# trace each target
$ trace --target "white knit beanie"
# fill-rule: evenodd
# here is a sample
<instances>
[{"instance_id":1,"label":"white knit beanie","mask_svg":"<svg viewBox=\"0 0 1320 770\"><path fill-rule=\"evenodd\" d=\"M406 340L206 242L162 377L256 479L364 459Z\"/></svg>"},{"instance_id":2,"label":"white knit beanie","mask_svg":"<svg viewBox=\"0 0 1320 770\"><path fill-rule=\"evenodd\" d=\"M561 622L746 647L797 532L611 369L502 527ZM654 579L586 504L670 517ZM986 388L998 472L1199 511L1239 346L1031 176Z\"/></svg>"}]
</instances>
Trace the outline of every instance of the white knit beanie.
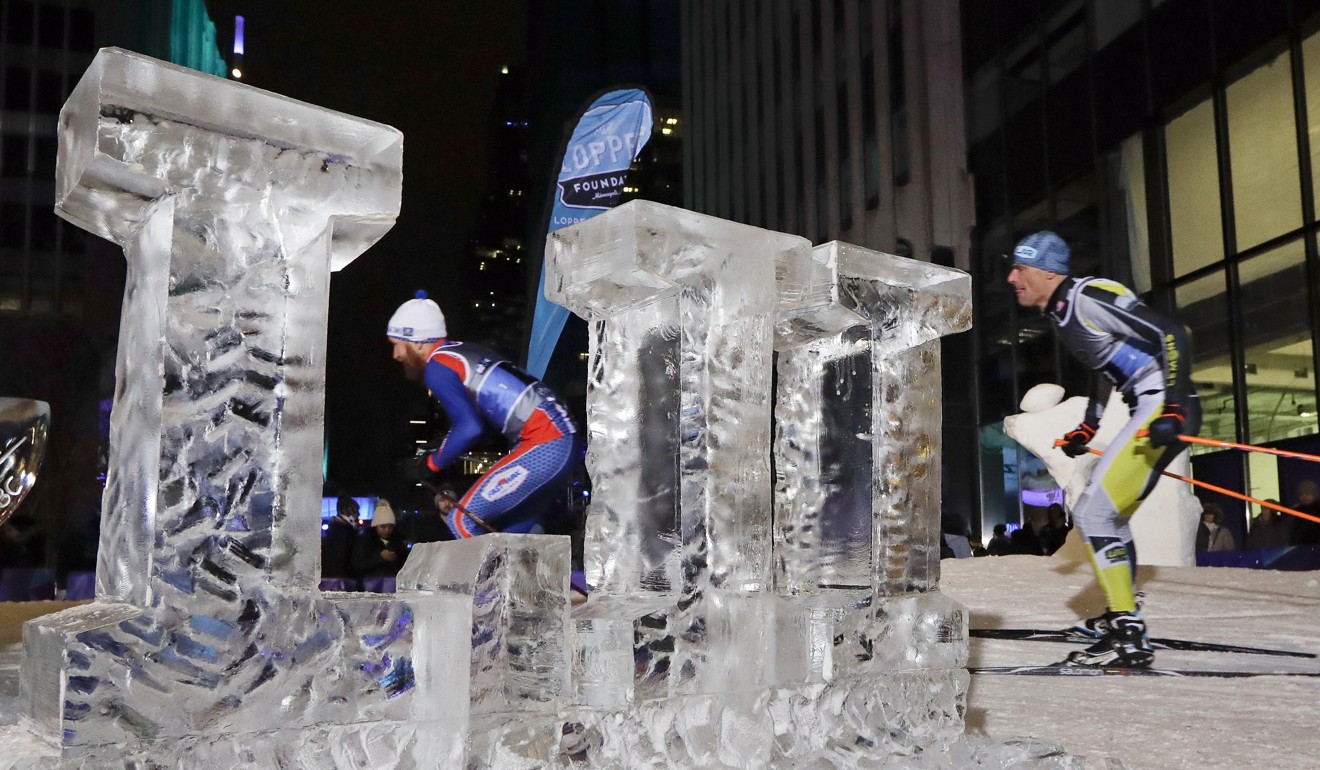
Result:
<instances>
[{"instance_id":1,"label":"white knit beanie","mask_svg":"<svg viewBox=\"0 0 1320 770\"><path fill-rule=\"evenodd\" d=\"M447 337L447 330L444 316L438 305L428 298L425 291L418 291L415 298L402 304L388 321L387 337L413 342L433 342Z\"/></svg>"},{"instance_id":2,"label":"white knit beanie","mask_svg":"<svg viewBox=\"0 0 1320 770\"><path fill-rule=\"evenodd\" d=\"M396 518L391 505L388 500L381 498L376 503L371 523L372 526L396 523Z\"/></svg>"}]
</instances>

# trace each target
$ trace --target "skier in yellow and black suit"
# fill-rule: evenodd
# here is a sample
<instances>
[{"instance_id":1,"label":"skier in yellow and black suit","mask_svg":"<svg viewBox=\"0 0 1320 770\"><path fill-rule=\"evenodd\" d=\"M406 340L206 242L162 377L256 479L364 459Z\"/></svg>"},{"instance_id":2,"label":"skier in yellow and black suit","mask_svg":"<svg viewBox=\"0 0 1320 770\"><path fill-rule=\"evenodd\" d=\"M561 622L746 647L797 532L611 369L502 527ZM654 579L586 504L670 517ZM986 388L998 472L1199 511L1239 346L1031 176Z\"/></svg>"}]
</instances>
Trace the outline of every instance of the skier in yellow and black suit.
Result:
<instances>
[{"instance_id":1,"label":"skier in yellow and black suit","mask_svg":"<svg viewBox=\"0 0 1320 770\"><path fill-rule=\"evenodd\" d=\"M1069 277L1069 248L1058 235L1045 230L1028 236L1015 246L1008 280L1020 305L1039 309L1055 326L1060 339L1078 359L1104 377L1097 377L1083 422L1065 435L1061 450L1074 457L1087 452L1087 445L1098 429L1100 415L1113 387L1120 389L1131 416L1099 461L1072 513L1092 557L1097 579L1107 599L1107 613L1079 623L1077 629L1097 639L1094 645L1068 656L1071 665L1149 667L1154 657L1132 588L1138 561L1128 521L1154 486L1165 467L1187 446L1178 436L1196 435L1200 427L1200 408L1191 383L1188 339L1184 327L1147 307L1124 285L1107 279Z\"/></svg>"}]
</instances>

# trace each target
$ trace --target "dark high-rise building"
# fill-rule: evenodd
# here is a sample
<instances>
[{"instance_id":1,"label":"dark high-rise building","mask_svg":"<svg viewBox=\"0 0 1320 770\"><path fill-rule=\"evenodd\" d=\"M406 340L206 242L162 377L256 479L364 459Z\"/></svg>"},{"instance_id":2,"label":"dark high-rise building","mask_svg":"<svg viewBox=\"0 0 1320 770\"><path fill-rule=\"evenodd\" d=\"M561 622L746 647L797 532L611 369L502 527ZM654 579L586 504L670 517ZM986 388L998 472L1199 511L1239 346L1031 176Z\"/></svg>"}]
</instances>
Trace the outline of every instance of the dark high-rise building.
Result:
<instances>
[{"instance_id":1,"label":"dark high-rise building","mask_svg":"<svg viewBox=\"0 0 1320 770\"><path fill-rule=\"evenodd\" d=\"M651 140L632 166L622 200L641 198L671 205L682 205L682 135L679 0L621 0L605 3L588 0L555 3L529 3L528 82L530 188L528 249L531 253L527 275L529 304L541 290L541 271L549 214L565 145L582 111L599 95L614 88L644 88L653 104L654 128ZM570 316L544 378L570 405L580 420L584 415L586 372L587 328L577 316ZM526 336L518 354L526 356ZM530 311L524 333L530 336Z\"/></svg>"},{"instance_id":2,"label":"dark high-rise building","mask_svg":"<svg viewBox=\"0 0 1320 770\"><path fill-rule=\"evenodd\" d=\"M118 46L223 76L224 66L215 45L215 32L202 1L175 2L163 0L0 0L0 363L0 396L36 398L52 404L52 427L40 479L24 508L47 527L85 523L98 509L101 489L97 481L98 463L105 451L107 409L114 388L114 362L125 267L121 249L60 220L54 213L58 113L99 47Z\"/></svg>"},{"instance_id":3,"label":"dark high-rise building","mask_svg":"<svg viewBox=\"0 0 1320 770\"><path fill-rule=\"evenodd\" d=\"M1031 460L1001 430L1031 386L1051 381L1080 396L1091 376L1058 343L1046 320L1017 306L1006 284L1006 254L1017 239L1038 229L1054 229L1072 244L1074 273L1115 277L1191 327L1194 378L1205 409L1205 436L1319 452L1316 366L1320 359L1320 272L1315 129L1320 125L1320 2L1208 3L1197 0L978 0L959 3L906 0L826 0L812 3L733 1L683 4L688 208L821 240L836 239L970 270L974 279L975 329L944 342L945 382L945 507L978 515L983 528L1027 514L1021 495ZM1263 498L1289 499L1312 466L1238 454L1197 452L1194 472Z\"/></svg>"},{"instance_id":4,"label":"dark high-rise building","mask_svg":"<svg viewBox=\"0 0 1320 770\"><path fill-rule=\"evenodd\" d=\"M969 268L972 215L971 182L966 169L958 4L955 0L824 0L808 3L787 0L704 2L683 2L685 207L751 225L803 236L818 244L836 239L880 251L962 269ZM960 360L970 357L969 334L944 339L945 467L944 500L951 510L967 511L976 504L965 475L976 459L975 446L964 437L975 432L970 408L972 392Z\"/></svg>"},{"instance_id":5,"label":"dark high-rise building","mask_svg":"<svg viewBox=\"0 0 1320 770\"><path fill-rule=\"evenodd\" d=\"M1002 258L1017 238L1046 227L1060 233L1072 246L1074 272L1117 278L1192 330L1192 374L1205 412L1202 436L1320 452L1316 406L1320 295L1316 206L1320 144L1320 2L1301 0L1243 3L1190 0L975 0L962 3L970 163L976 182L977 225L972 253L976 294L976 411L982 447L981 478L985 525L1019 518L1021 450L1003 438L1001 423L1032 385L1053 381L1080 395L1088 375L1058 343L1044 318L1016 307ZM1238 453L1196 452L1193 473L1260 498L1291 500L1313 465ZM1220 502L1242 543L1243 505L1224 497Z\"/></svg>"},{"instance_id":6,"label":"dark high-rise building","mask_svg":"<svg viewBox=\"0 0 1320 770\"><path fill-rule=\"evenodd\" d=\"M470 338L515 358L520 356L528 321L528 267L530 261L525 243L528 218L528 196L530 181L528 137L530 132L525 75L520 67L505 67L499 82L491 115L488 183L477 220L469 235L467 272L473 277L470 317L473 322Z\"/></svg>"}]
</instances>

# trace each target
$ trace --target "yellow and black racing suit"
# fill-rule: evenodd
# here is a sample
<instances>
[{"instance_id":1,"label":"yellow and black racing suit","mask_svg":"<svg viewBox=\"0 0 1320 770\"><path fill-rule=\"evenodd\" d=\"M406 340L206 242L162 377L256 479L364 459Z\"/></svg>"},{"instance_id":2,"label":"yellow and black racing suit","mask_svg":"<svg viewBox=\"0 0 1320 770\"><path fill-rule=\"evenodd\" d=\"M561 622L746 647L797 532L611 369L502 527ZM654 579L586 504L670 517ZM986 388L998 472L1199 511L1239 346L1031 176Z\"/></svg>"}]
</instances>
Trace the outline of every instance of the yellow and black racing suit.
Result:
<instances>
[{"instance_id":1,"label":"yellow and black racing suit","mask_svg":"<svg viewBox=\"0 0 1320 770\"><path fill-rule=\"evenodd\" d=\"M1096 464L1087 487L1073 508L1073 517L1091 554L1097 578L1111 611L1132 611L1136 609L1133 585L1137 561L1128 520L1151 491L1163 470L1188 444L1175 440L1167 446L1156 446L1137 434L1161 417L1175 417L1179 421L1178 434L1195 435L1200 429L1200 409L1190 378L1191 353L1185 328L1143 304L1130 289L1115 281L1086 277L1069 277L1055 290L1043 312L1054 324L1060 339L1079 360L1097 372L1084 421L1067 438L1080 434L1081 444L1093 437L1111 388L1118 388L1129 408L1130 418Z\"/></svg>"}]
</instances>

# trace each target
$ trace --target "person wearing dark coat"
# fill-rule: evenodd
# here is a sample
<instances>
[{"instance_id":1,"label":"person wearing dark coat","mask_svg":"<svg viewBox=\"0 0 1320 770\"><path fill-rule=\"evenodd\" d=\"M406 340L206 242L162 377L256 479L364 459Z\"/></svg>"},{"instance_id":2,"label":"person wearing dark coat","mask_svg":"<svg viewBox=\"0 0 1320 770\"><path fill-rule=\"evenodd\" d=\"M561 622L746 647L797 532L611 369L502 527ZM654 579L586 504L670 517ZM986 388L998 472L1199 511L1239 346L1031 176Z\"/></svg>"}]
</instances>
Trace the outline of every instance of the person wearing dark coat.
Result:
<instances>
[{"instance_id":1,"label":"person wearing dark coat","mask_svg":"<svg viewBox=\"0 0 1320 770\"><path fill-rule=\"evenodd\" d=\"M422 543L453 540L454 536L447 523L451 512L458 504L458 495L452 487L445 485L435 489L432 499L434 508L420 510L403 518L397 529L403 536L410 546Z\"/></svg>"},{"instance_id":2,"label":"person wearing dark coat","mask_svg":"<svg viewBox=\"0 0 1320 770\"><path fill-rule=\"evenodd\" d=\"M1047 522L1041 529L1039 537L1042 550L1045 555L1051 555L1063 546L1072 526L1068 523L1066 511L1060 503L1054 503L1049 506L1047 513Z\"/></svg>"},{"instance_id":3,"label":"person wearing dark coat","mask_svg":"<svg viewBox=\"0 0 1320 770\"><path fill-rule=\"evenodd\" d=\"M359 506L353 498L348 496L341 496L337 502L337 515L330 519L321 541L322 578L336 578L352 580L357 577L353 567L354 546L358 538L358 520Z\"/></svg>"},{"instance_id":4,"label":"person wearing dark coat","mask_svg":"<svg viewBox=\"0 0 1320 770\"><path fill-rule=\"evenodd\" d=\"M393 577L400 571L408 554L408 546L402 534L397 531L395 515L388 501L381 499L377 504L372 520L371 530L363 534L356 543L354 554L354 567L361 578L385 577Z\"/></svg>"},{"instance_id":5,"label":"person wearing dark coat","mask_svg":"<svg viewBox=\"0 0 1320 770\"><path fill-rule=\"evenodd\" d=\"M1305 480L1299 484L1295 501L1291 508L1297 511L1315 516L1320 516L1320 489L1315 481ZM1315 545L1320 544L1320 525L1307 519L1296 518L1291 523L1291 544L1298 545Z\"/></svg>"},{"instance_id":6,"label":"person wearing dark coat","mask_svg":"<svg viewBox=\"0 0 1320 770\"><path fill-rule=\"evenodd\" d=\"M1262 507L1258 515L1252 519L1251 527L1247 534L1245 545L1247 549L1281 548L1288 545L1291 537L1290 522L1280 513L1274 510ZM1267 500L1271 502L1277 504L1278 500Z\"/></svg>"}]
</instances>

